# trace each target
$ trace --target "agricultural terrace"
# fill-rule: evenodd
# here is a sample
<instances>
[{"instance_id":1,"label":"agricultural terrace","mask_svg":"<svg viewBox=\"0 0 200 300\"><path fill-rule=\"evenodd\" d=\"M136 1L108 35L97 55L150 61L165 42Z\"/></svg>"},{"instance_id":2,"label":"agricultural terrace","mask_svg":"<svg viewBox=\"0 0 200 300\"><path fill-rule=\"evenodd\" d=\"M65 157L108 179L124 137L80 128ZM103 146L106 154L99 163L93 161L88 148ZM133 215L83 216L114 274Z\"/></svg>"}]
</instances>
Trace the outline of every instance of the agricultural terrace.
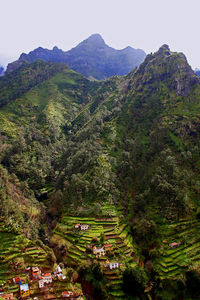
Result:
<instances>
[{"instance_id":1,"label":"agricultural terrace","mask_svg":"<svg viewBox=\"0 0 200 300\"><path fill-rule=\"evenodd\" d=\"M164 240L161 245L159 251L159 255L157 259L155 259L154 264L155 269L158 273L161 279L170 278L176 278L187 269L190 268L200 269L200 223L196 220L187 220L167 225L163 225L163 232L165 235ZM182 242L179 246L175 248L170 248L169 243L173 242Z\"/></svg>"},{"instance_id":2,"label":"agricultural terrace","mask_svg":"<svg viewBox=\"0 0 200 300\"><path fill-rule=\"evenodd\" d=\"M54 241L61 238L65 240L67 250L66 259L66 263L71 264L83 263L85 261L98 260L100 263L104 272L111 295L117 299L123 299L123 293L121 289L122 277L122 270L128 265L136 266L138 260L132 237L129 232L128 225L122 223L113 206L110 209L110 216L106 217L102 216L101 218L89 217L70 216L66 214L64 214L54 230L54 234L53 237ZM111 244L111 250L107 252L105 256L101 256L100 258L96 258L92 251L88 251L88 247L102 245L106 244ZM118 269L111 270L104 267L106 260L118 262L123 265ZM74 228L74 224L85 224L89 225L88 230L83 231ZM106 208L104 212L108 213L108 208Z\"/></svg>"},{"instance_id":3,"label":"agricultural terrace","mask_svg":"<svg viewBox=\"0 0 200 300\"><path fill-rule=\"evenodd\" d=\"M27 266L34 266L36 263L41 266L45 268L49 268L50 267L46 251L42 248L31 241L23 237L24 236L6 232L0 232L0 241L1 239L0 248L0 262L1 266L0 271L0 284L5 283L7 279L11 279L16 276L20 276L22 279L27 277L24 273L24 268Z\"/></svg>"}]
</instances>

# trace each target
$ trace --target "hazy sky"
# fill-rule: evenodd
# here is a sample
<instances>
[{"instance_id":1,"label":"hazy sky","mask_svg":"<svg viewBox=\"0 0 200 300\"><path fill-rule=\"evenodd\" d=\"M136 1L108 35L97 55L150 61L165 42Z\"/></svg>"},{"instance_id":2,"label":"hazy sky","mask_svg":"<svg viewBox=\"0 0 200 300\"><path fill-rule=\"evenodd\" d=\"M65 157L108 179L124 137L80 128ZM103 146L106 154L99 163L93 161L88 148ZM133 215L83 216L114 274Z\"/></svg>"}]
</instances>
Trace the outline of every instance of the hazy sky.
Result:
<instances>
[{"instance_id":1,"label":"hazy sky","mask_svg":"<svg viewBox=\"0 0 200 300\"><path fill-rule=\"evenodd\" d=\"M108 45L118 49L130 46L143 49L147 53L156 51L163 43L168 44L173 51L179 51L184 53L187 57L189 62L193 68L200 67L200 40L199 36L200 20L200 0L93 0L0 0L0 40L1 44L0 51L0 63L3 57L4 62L16 60L22 52L28 52L39 46L47 48L51 48L55 45L64 50L68 50L75 46L81 41L94 33L100 33Z\"/></svg>"}]
</instances>

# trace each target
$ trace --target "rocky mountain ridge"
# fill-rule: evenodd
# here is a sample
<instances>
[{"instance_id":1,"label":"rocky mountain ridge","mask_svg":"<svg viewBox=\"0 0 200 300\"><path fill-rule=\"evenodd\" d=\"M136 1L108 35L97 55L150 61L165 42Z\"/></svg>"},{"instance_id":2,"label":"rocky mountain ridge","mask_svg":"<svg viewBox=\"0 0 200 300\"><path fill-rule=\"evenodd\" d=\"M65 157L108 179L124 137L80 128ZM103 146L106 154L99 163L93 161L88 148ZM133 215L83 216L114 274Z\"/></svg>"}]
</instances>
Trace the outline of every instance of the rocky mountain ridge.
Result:
<instances>
[{"instance_id":1,"label":"rocky mountain ridge","mask_svg":"<svg viewBox=\"0 0 200 300\"><path fill-rule=\"evenodd\" d=\"M87 39L78 44L77 46L66 52L59 49L55 47L51 50L45 49L40 47L32 51L28 54L22 53L17 61L9 64L7 68L6 72L9 73L16 69L24 62L32 63L38 59L46 61L58 62L62 62L67 64L70 68L80 73L88 78L101 80L116 75L125 75L140 64L144 59L146 55L144 51L139 49L134 49L130 47L127 47L121 50L116 50L106 45L102 37L98 34L94 34Z\"/></svg>"}]
</instances>

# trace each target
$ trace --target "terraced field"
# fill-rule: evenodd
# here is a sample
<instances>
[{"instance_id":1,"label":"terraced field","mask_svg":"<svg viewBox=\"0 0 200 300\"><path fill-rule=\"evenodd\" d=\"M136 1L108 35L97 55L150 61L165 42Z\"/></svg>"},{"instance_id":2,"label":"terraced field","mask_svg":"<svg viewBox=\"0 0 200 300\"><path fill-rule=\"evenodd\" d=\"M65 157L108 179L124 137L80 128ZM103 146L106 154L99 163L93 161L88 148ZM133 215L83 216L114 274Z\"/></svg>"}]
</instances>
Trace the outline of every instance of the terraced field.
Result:
<instances>
[{"instance_id":1,"label":"terraced field","mask_svg":"<svg viewBox=\"0 0 200 300\"><path fill-rule=\"evenodd\" d=\"M4 283L8 280L14 277L19 276L25 280L26 276L24 272L25 267L29 266L33 266L37 264L45 268L49 268L49 262L47 256L47 254L44 249L37 245L33 242L27 239L22 236L7 232L0 232L0 267L0 284Z\"/></svg>"},{"instance_id":2,"label":"terraced field","mask_svg":"<svg viewBox=\"0 0 200 300\"><path fill-rule=\"evenodd\" d=\"M94 218L96 217L83 217L64 215L54 230L54 235L61 237L65 239L67 248L68 248L66 260L69 262L82 263L86 260L92 260L97 258L92 253L87 250L88 246L93 246L95 238L99 244L111 244L112 246L111 257L109 256L100 257L98 260L102 266L109 288L110 293L114 299L123 299L124 294L121 289L122 278L121 276L122 270L111 270L103 268L106 260L113 261L117 261L123 265L121 269L125 268L126 264L137 264L136 252L131 235L130 235L128 226L120 222L120 219L113 207L109 207L109 213L110 217ZM85 224L89 225L89 229L85 231L81 231L78 229L74 229L74 224ZM108 216L108 208L105 208L106 213ZM103 235L103 241L101 240Z\"/></svg>"},{"instance_id":3,"label":"terraced field","mask_svg":"<svg viewBox=\"0 0 200 300\"><path fill-rule=\"evenodd\" d=\"M182 273L184 273L184 270L190 268L200 268L200 223L196 220L189 220L163 226L163 232L165 232L165 236L166 242L162 244L159 250L160 255L161 256L154 261L154 266L159 275L160 279L170 278L174 278L178 277ZM170 248L169 243L173 242L182 242L177 248Z\"/></svg>"}]
</instances>

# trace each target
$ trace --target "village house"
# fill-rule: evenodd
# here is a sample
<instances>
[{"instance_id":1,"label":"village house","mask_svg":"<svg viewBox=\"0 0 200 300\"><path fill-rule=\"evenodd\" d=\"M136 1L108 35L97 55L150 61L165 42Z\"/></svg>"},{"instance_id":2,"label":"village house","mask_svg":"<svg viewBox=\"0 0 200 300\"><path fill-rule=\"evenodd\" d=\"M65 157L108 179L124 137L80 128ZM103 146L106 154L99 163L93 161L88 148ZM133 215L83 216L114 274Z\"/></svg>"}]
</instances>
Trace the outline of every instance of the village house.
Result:
<instances>
[{"instance_id":1,"label":"village house","mask_svg":"<svg viewBox=\"0 0 200 300\"><path fill-rule=\"evenodd\" d=\"M5 300L13 300L13 293L11 293L9 294L1 295L0 297L1 297Z\"/></svg>"},{"instance_id":2,"label":"village house","mask_svg":"<svg viewBox=\"0 0 200 300\"><path fill-rule=\"evenodd\" d=\"M20 295L23 299L24 298L29 296L29 288L28 284L24 284L20 285Z\"/></svg>"},{"instance_id":3,"label":"village house","mask_svg":"<svg viewBox=\"0 0 200 300\"><path fill-rule=\"evenodd\" d=\"M112 270L113 269L119 268L119 263L115 262L110 262L109 264L109 268Z\"/></svg>"},{"instance_id":4,"label":"village house","mask_svg":"<svg viewBox=\"0 0 200 300\"><path fill-rule=\"evenodd\" d=\"M27 272L29 272L31 269L31 267L28 267L24 270Z\"/></svg>"},{"instance_id":5,"label":"village house","mask_svg":"<svg viewBox=\"0 0 200 300\"><path fill-rule=\"evenodd\" d=\"M14 284L18 284L21 283L21 278L19 277L15 277L17 278L13 278L12 280Z\"/></svg>"},{"instance_id":6,"label":"village house","mask_svg":"<svg viewBox=\"0 0 200 300\"><path fill-rule=\"evenodd\" d=\"M59 273L58 275L57 273L57 278L60 280L65 280L66 278L67 277L62 274L64 273Z\"/></svg>"},{"instance_id":7,"label":"village house","mask_svg":"<svg viewBox=\"0 0 200 300\"><path fill-rule=\"evenodd\" d=\"M63 275L61 267L58 265L55 270L54 272L54 276L55 276L60 280L65 280L66 278L67 277Z\"/></svg>"},{"instance_id":8,"label":"village house","mask_svg":"<svg viewBox=\"0 0 200 300\"><path fill-rule=\"evenodd\" d=\"M37 267L32 267L32 278L35 279L39 279L41 276L41 270Z\"/></svg>"},{"instance_id":9,"label":"village house","mask_svg":"<svg viewBox=\"0 0 200 300\"><path fill-rule=\"evenodd\" d=\"M95 245L93 248L93 254L98 258L102 256L105 256L105 252L104 247L97 248Z\"/></svg>"},{"instance_id":10,"label":"village house","mask_svg":"<svg viewBox=\"0 0 200 300\"><path fill-rule=\"evenodd\" d=\"M80 226L80 224L75 224L74 227L76 229L78 229Z\"/></svg>"},{"instance_id":11,"label":"village house","mask_svg":"<svg viewBox=\"0 0 200 300\"><path fill-rule=\"evenodd\" d=\"M58 264L54 272L55 275L63 272L62 271L62 270L60 266Z\"/></svg>"},{"instance_id":12,"label":"village house","mask_svg":"<svg viewBox=\"0 0 200 300\"><path fill-rule=\"evenodd\" d=\"M73 297L73 292L69 291L65 291L63 292L62 293L62 298L69 298Z\"/></svg>"},{"instance_id":13,"label":"village house","mask_svg":"<svg viewBox=\"0 0 200 300\"><path fill-rule=\"evenodd\" d=\"M44 281L45 279L45 281L47 284L52 282L52 278L51 273L45 273L42 277Z\"/></svg>"},{"instance_id":14,"label":"village house","mask_svg":"<svg viewBox=\"0 0 200 300\"><path fill-rule=\"evenodd\" d=\"M87 230L89 227L89 225L85 224L81 224L83 225L80 225L81 230Z\"/></svg>"},{"instance_id":15,"label":"village house","mask_svg":"<svg viewBox=\"0 0 200 300\"><path fill-rule=\"evenodd\" d=\"M52 278L51 273L45 273L42 277L38 282L39 286L39 288L42 288L46 285L44 284L48 284L52 282Z\"/></svg>"},{"instance_id":16,"label":"village house","mask_svg":"<svg viewBox=\"0 0 200 300\"><path fill-rule=\"evenodd\" d=\"M112 269L116 269L119 268L119 263L117 262L110 262L107 260L105 265L103 266L107 267L112 270Z\"/></svg>"},{"instance_id":17,"label":"village house","mask_svg":"<svg viewBox=\"0 0 200 300\"><path fill-rule=\"evenodd\" d=\"M105 251L111 251L112 249L112 244L106 244L104 245Z\"/></svg>"},{"instance_id":18,"label":"village house","mask_svg":"<svg viewBox=\"0 0 200 300\"><path fill-rule=\"evenodd\" d=\"M181 246L181 242L176 243L178 242L172 242L174 243L170 243L169 246L172 248L177 248L180 244Z\"/></svg>"}]
</instances>

